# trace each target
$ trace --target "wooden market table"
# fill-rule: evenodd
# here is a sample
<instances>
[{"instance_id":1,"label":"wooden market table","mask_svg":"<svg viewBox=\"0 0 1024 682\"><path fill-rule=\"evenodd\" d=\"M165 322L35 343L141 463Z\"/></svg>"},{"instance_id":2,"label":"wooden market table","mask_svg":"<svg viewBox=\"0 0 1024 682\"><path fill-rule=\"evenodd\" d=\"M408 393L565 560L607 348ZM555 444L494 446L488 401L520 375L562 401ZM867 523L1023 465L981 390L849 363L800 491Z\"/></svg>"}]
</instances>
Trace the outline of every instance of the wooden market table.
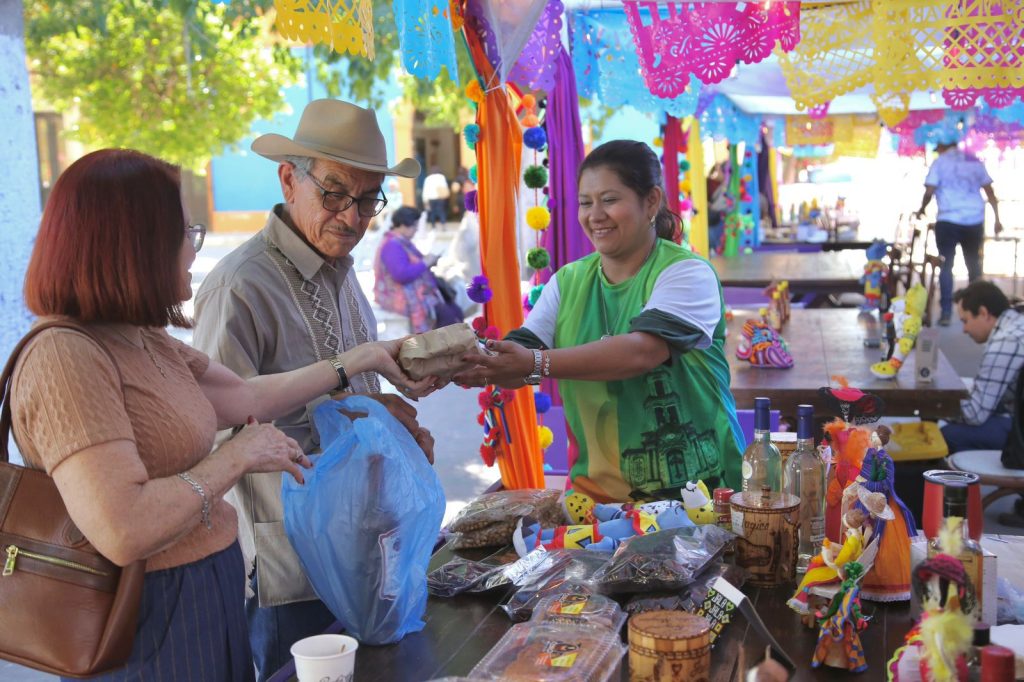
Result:
<instances>
[{"instance_id":1,"label":"wooden market table","mask_svg":"<svg viewBox=\"0 0 1024 682\"><path fill-rule=\"evenodd\" d=\"M823 295L864 291L860 281L866 261L865 253L861 250L846 250L797 253L793 252L761 251L729 258L718 256L710 260L718 275L723 287L763 288L775 281L788 280L793 294L816 294Z\"/></svg>"},{"instance_id":2,"label":"wooden market table","mask_svg":"<svg viewBox=\"0 0 1024 682\"><path fill-rule=\"evenodd\" d=\"M772 400L772 408L794 417L797 404L814 404L817 413L823 413L826 407L819 396L818 389L832 384L831 376L844 375L852 386L875 394L885 400L885 416L915 416L938 419L960 416L960 399L968 397L967 389L946 357L940 351L933 383L916 382L915 377L915 355L912 351L895 380L876 379L870 372L870 365L881 359L881 349L865 347L865 336L884 337L884 328L878 321L877 313L863 313L856 309L826 309L793 309L790 321L781 331L795 360L794 367L785 370L760 368L736 357L737 342L744 322L757 314L752 310L738 310L729 324L726 352L731 371L731 388L739 409L752 409L755 396L767 396Z\"/></svg>"},{"instance_id":3,"label":"wooden market table","mask_svg":"<svg viewBox=\"0 0 1024 682\"><path fill-rule=\"evenodd\" d=\"M417 682L449 676L466 676L513 624L500 606L511 593L505 589L479 595L466 594L447 599L432 597L428 599L424 630L407 636L397 644L378 647L360 646L356 658L355 679L359 682ZM743 587L763 621L798 666L792 680L832 680L845 673L828 668L812 669L809 664L817 640L817 631L802 626L798 615L786 606L786 601L793 593L795 585L776 588ZM912 623L909 603L887 604L864 602L864 614L872 616L870 624L862 634L862 641L870 668L864 679L880 679L886 662L901 644ZM741 618L726 627L712 654L712 681L719 682L743 679L740 674L764 656L766 642ZM997 555L999 574L1019 588L1024 584L1024 536L986 535L982 544ZM432 557L430 571L453 558L453 553L445 546ZM271 682L288 682L295 680L293 663L272 677ZM468 558L483 559L491 550L459 552ZM622 662L621 680L628 680L628 653ZM336 625L329 631L340 632L340 626Z\"/></svg>"}]
</instances>

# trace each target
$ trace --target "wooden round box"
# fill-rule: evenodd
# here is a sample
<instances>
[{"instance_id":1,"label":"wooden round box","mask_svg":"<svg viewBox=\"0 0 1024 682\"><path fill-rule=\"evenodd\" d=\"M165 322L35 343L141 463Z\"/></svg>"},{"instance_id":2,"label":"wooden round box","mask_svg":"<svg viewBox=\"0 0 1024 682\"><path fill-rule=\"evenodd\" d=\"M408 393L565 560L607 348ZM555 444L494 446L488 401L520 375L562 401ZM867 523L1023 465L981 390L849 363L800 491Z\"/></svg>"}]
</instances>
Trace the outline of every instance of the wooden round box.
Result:
<instances>
[{"instance_id":1,"label":"wooden round box","mask_svg":"<svg viewBox=\"0 0 1024 682\"><path fill-rule=\"evenodd\" d=\"M786 493L774 493L765 488L757 493L751 491L736 493L730 498L732 529L738 537L736 541L736 563L750 572L749 584L761 587L772 587L795 580L799 538L799 497Z\"/></svg>"},{"instance_id":2,"label":"wooden round box","mask_svg":"<svg viewBox=\"0 0 1024 682\"><path fill-rule=\"evenodd\" d=\"M710 624L705 618L682 611L663 610L641 613L630 617L628 626L630 682L707 682L710 676L710 659L711 655Z\"/></svg>"}]
</instances>

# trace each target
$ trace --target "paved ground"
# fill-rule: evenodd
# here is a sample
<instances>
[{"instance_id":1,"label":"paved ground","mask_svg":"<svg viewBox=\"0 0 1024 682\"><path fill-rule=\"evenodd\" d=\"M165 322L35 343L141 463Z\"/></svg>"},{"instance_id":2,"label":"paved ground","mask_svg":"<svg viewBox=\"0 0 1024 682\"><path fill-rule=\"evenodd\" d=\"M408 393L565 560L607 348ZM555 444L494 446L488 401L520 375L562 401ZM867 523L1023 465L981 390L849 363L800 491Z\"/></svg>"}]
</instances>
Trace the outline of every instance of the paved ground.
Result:
<instances>
[{"instance_id":1,"label":"paved ground","mask_svg":"<svg viewBox=\"0 0 1024 682\"><path fill-rule=\"evenodd\" d=\"M449 386L417 404L421 423L432 430L436 440L436 457L435 468L443 484L448 500L448 516L497 479L497 469L483 466L478 454L481 433L476 421L476 392ZM939 328L940 346L961 376L973 376L981 356L981 348L963 334L959 323L955 321L951 327ZM193 268L193 283L196 288L218 260L246 239L247 235L226 235L210 234ZM372 260L378 236L370 232L355 254L361 284L372 302ZM15 682L53 681L57 678L0 661L0 680ZM997 523L998 514L1012 508L1012 498L1005 498L990 506L985 516L985 531L996 533L1021 533L1018 529L1004 527ZM417 235L417 243L424 252L443 252L454 231L454 224L447 231ZM382 338L392 338L405 333L401 321L388 314L380 313L379 332ZM1009 272L1002 260L997 260L992 270L986 261L986 272ZM1012 292L1012 279L1004 277L997 279L1007 292ZM958 269L961 287L967 275ZM183 339L190 340L190 333L178 333Z\"/></svg>"}]
</instances>

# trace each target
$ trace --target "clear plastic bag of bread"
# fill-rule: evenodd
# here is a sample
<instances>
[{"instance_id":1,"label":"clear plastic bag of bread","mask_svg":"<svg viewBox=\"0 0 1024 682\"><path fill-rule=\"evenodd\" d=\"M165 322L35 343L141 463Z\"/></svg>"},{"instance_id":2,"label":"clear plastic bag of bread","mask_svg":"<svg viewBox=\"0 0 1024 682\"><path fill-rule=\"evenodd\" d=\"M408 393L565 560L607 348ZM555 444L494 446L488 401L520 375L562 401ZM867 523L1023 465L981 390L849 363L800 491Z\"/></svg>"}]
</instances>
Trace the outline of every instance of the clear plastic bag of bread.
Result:
<instances>
[{"instance_id":1,"label":"clear plastic bag of bread","mask_svg":"<svg viewBox=\"0 0 1024 682\"><path fill-rule=\"evenodd\" d=\"M506 490L482 494L464 507L448 525L447 529L452 549L461 549L504 545L510 544L518 519L529 516L547 527L562 525L568 521L560 498L562 492L552 489L522 489L518 490Z\"/></svg>"},{"instance_id":2,"label":"clear plastic bag of bread","mask_svg":"<svg viewBox=\"0 0 1024 682\"><path fill-rule=\"evenodd\" d=\"M398 364L414 381L429 376L436 376L444 381L474 365L461 359L469 352L484 353L472 328L467 323L458 323L412 336L403 342L399 351Z\"/></svg>"}]
</instances>

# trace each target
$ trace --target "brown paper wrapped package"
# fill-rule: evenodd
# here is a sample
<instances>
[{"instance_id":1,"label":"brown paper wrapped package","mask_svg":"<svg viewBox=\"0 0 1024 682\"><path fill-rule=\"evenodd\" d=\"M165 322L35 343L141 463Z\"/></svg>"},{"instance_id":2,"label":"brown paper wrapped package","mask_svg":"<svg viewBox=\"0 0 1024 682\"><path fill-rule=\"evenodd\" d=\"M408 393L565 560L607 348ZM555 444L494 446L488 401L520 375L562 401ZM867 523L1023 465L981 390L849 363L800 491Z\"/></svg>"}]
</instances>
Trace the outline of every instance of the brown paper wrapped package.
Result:
<instances>
[{"instance_id":1,"label":"brown paper wrapped package","mask_svg":"<svg viewBox=\"0 0 1024 682\"><path fill-rule=\"evenodd\" d=\"M399 365L412 379L417 380L433 375L443 380L471 367L473 363L467 363L462 360L462 356L475 350L482 354L475 334L467 323L458 323L420 334L412 337L403 342L399 352Z\"/></svg>"}]
</instances>

